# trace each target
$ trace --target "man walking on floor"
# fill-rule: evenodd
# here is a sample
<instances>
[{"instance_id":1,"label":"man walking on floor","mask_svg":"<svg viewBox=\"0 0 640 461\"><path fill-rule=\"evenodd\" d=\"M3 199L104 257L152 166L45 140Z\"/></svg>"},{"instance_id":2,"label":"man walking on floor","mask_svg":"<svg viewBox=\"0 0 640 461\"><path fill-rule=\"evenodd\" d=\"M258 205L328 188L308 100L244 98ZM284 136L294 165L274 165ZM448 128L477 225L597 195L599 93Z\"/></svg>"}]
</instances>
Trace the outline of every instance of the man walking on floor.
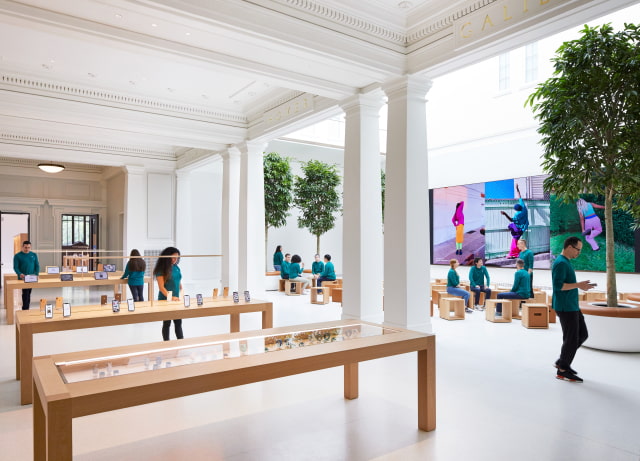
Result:
<instances>
[{"instance_id":1,"label":"man walking on floor","mask_svg":"<svg viewBox=\"0 0 640 461\"><path fill-rule=\"evenodd\" d=\"M552 307L556 312L560 322L563 334L563 342L559 359L553 364L557 369L556 379L582 383L583 379L579 377L571 365L578 349L588 337L588 333L583 315L579 308L578 289L587 291L597 285L587 280L576 283L576 275L570 260L578 257L582 249L583 243L578 237L569 237L564 242L562 253L555 260L552 267L552 282L553 288Z\"/></svg>"}]
</instances>

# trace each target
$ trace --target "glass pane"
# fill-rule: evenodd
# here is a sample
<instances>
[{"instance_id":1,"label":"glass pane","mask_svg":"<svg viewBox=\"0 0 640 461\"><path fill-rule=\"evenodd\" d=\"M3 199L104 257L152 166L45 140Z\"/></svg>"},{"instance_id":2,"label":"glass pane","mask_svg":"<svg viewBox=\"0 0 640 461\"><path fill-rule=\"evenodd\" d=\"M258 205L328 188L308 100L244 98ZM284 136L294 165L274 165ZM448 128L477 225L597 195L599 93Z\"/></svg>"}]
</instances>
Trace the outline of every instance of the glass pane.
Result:
<instances>
[{"instance_id":1,"label":"glass pane","mask_svg":"<svg viewBox=\"0 0 640 461\"><path fill-rule=\"evenodd\" d=\"M395 330L379 326L363 324L354 324L337 327L302 331L294 331L276 335L255 336L239 340L220 341L193 345L164 348L137 353L98 357L91 359L55 363L66 383L71 383L128 374L152 371L159 369L232 358L236 357L276 352L282 350L321 345L326 343L355 340L359 338L397 333Z\"/></svg>"}]
</instances>

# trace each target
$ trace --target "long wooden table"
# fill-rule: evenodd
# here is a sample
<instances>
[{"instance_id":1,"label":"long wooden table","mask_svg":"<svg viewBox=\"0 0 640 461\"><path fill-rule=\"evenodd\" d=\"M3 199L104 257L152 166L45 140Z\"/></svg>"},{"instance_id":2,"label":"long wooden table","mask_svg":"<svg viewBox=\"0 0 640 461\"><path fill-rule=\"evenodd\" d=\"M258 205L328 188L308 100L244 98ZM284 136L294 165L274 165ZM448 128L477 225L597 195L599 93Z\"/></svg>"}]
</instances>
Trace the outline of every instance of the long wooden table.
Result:
<instances>
[{"instance_id":1,"label":"long wooden table","mask_svg":"<svg viewBox=\"0 0 640 461\"><path fill-rule=\"evenodd\" d=\"M401 329L383 330L383 326L360 321L342 320L337 321L245 332L168 342L98 350L34 358L33 377L34 400L33 413L34 459L50 461L72 460L72 418L80 417L175 398L339 366L344 366L344 398L349 399L359 398L358 367L359 362L417 351L418 398L417 402L418 428L426 432L436 428L436 403L435 336ZM264 340L262 353L237 354L233 358L221 357L203 361L193 360L182 363L180 358L189 357L189 348L216 347L226 350L248 350L249 341ZM323 329L331 329L344 335L358 326L364 329L377 328L386 332L370 336L354 336L348 340L338 339L327 342L314 340ZM294 331L300 337L307 333L311 341L304 347L299 347L298 341L281 341L281 351L273 339L290 337ZM96 378L96 368L107 366L107 377ZM150 371L149 363L155 356L158 368ZM170 356L172 364L164 362ZM291 342L292 348L284 347Z\"/></svg>"},{"instance_id":2,"label":"long wooden table","mask_svg":"<svg viewBox=\"0 0 640 461\"><path fill-rule=\"evenodd\" d=\"M37 282L26 283L22 280L5 280L4 290L7 324L13 324L15 307L14 290L21 289L42 289L47 288L70 287L103 286L113 286L114 294L122 292L122 285L128 285L128 280L119 278L122 276L109 274L107 279L98 280L94 279L93 272L88 274L74 274L74 281L61 281L59 275L54 278L39 278ZM153 299L153 280L149 277L145 277L145 281L148 285L147 293L148 299ZM32 295L32 303L39 305L38 298Z\"/></svg>"},{"instance_id":3,"label":"long wooden table","mask_svg":"<svg viewBox=\"0 0 640 461\"><path fill-rule=\"evenodd\" d=\"M240 313L262 312L262 328L273 328L273 306L271 302L253 300L249 303L242 301L235 304L231 297L205 298L204 306L197 306L194 298L189 308L185 308L182 302L157 301L136 303L134 312L127 311L126 303L122 303L120 313L113 313L110 304L106 306L93 305L87 306L72 306L72 316L64 318L62 312L56 311L52 319L47 319L38 311L18 311L16 317L16 379L21 380L21 405L32 403L32 386L33 335L40 333L121 325L179 319L226 315L230 315L230 332L240 332Z\"/></svg>"}]
</instances>

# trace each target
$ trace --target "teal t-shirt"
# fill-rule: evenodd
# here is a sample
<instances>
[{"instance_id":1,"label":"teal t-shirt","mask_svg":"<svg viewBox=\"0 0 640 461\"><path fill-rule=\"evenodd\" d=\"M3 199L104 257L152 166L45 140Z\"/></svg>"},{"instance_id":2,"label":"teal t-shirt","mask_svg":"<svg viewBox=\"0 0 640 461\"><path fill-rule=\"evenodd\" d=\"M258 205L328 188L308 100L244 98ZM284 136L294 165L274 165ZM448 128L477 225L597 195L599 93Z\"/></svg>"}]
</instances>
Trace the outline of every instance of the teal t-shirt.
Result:
<instances>
[{"instance_id":1,"label":"teal t-shirt","mask_svg":"<svg viewBox=\"0 0 640 461\"><path fill-rule=\"evenodd\" d=\"M291 263L289 267L289 278L292 279L299 277L302 272L302 269L299 263Z\"/></svg>"},{"instance_id":2,"label":"teal t-shirt","mask_svg":"<svg viewBox=\"0 0 640 461\"><path fill-rule=\"evenodd\" d=\"M531 292L530 287L530 281L531 279L529 274L525 269L517 270L514 276L514 283L510 291L517 293L524 298L529 298Z\"/></svg>"},{"instance_id":3,"label":"teal t-shirt","mask_svg":"<svg viewBox=\"0 0 640 461\"><path fill-rule=\"evenodd\" d=\"M21 274L30 275L38 275L40 271L39 261L37 255L33 252L25 253L21 251L21 252L14 254L13 265L15 273L20 277Z\"/></svg>"},{"instance_id":4,"label":"teal t-shirt","mask_svg":"<svg viewBox=\"0 0 640 461\"><path fill-rule=\"evenodd\" d=\"M519 254L519 258L523 260L524 262L524 270L528 271L529 269L533 269L534 263L534 256L533 252L529 249L527 249Z\"/></svg>"},{"instance_id":5,"label":"teal t-shirt","mask_svg":"<svg viewBox=\"0 0 640 461\"><path fill-rule=\"evenodd\" d=\"M456 271L453 268L449 270L447 280L447 286L450 287L457 287L460 283L459 275L458 275Z\"/></svg>"},{"instance_id":6,"label":"teal t-shirt","mask_svg":"<svg viewBox=\"0 0 640 461\"><path fill-rule=\"evenodd\" d=\"M284 260L284 256L282 252L275 252L273 256L273 265L276 266L281 266Z\"/></svg>"},{"instance_id":7,"label":"teal t-shirt","mask_svg":"<svg viewBox=\"0 0 640 461\"><path fill-rule=\"evenodd\" d=\"M321 261L314 261L312 265L312 274L321 274L324 268L324 263Z\"/></svg>"},{"instance_id":8,"label":"teal t-shirt","mask_svg":"<svg viewBox=\"0 0 640 461\"><path fill-rule=\"evenodd\" d=\"M569 290L562 290L562 286L566 283L577 283L576 275L571 263L565 256L559 255L554 262L552 268L552 285L553 289L552 304L552 308L557 311L563 312L570 311L580 311L579 304L578 289L576 288Z\"/></svg>"},{"instance_id":9,"label":"teal t-shirt","mask_svg":"<svg viewBox=\"0 0 640 461\"><path fill-rule=\"evenodd\" d=\"M320 276L325 278L329 280L335 280L336 276L333 263L329 261L324 264L324 266L323 270L320 275Z\"/></svg>"},{"instance_id":10,"label":"teal t-shirt","mask_svg":"<svg viewBox=\"0 0 640 461\"><path fill-rule=\"evenodd\" d=\"M281 271L280 269L281 278L283 278L289 274L289 269L290 263L284 260L283 260L281 264Z\"/></svg>"},{"instance_id":11,"label":"teal t-shirt","mask_svg":"<svg viewBox=\"0 0 640 461\"><path fill-rule=\"evenodd\" d=\"M129 263L128 262L123 275L122 275L121 279L128 279L128 285L133 286L140 286L144 285L144 277L145 271L130 271Z\"/></svg>"},{"instance_id":12,"label":"teal t-shirt","mask_svg":"<svg viewBox=\"0 0 640 461\"><path fill-rule=\"evenodd\" d=\"M167 291L172 291L172 297L179 297L180 295L181 273L180 269L176 263L172 267L171 279L165 280L164 287ZM160 291L158 295L158 300L167 300L166 296Z\"/></svg>"},{"instance_id":13,"label":"teal t-shirt","mask_svg":"<svg viewBox=\"0 0 640 461\"><path fill-rule=\"evenodd\" d=\"M470 268L469 274L470 286L472 287L480 285L490 285L490 278L487 270L485 266L478 268L475 265ZM486 284L484 281L486 277Z\"/></svg>"}]
</instances>

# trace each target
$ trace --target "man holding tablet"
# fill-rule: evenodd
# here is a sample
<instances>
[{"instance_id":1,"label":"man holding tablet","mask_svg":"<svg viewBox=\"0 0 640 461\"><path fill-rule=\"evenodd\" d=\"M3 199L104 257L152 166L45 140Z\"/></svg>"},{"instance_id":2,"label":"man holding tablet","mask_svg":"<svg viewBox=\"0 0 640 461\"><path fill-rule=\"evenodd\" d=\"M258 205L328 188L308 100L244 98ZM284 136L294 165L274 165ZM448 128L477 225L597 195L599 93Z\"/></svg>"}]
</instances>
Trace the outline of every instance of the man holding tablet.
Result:
<instances>
[{"instance_id":1,"label":"man holding tablet","mask_svg":"<svg viewBox=\"0 0 640 461\"><path fill-rule=\"evenodd\" d=\"M40 271L39 261L37 255L31 251L31 241L24 241L22 247L22 251L16 254L15 254L13 262L14 270L20 280L25 280L25 275L38 275ZM22 310L29 310L31 293L32 289L30 288L26 288L22 290Z\"/></svg>"}]
</instances>

